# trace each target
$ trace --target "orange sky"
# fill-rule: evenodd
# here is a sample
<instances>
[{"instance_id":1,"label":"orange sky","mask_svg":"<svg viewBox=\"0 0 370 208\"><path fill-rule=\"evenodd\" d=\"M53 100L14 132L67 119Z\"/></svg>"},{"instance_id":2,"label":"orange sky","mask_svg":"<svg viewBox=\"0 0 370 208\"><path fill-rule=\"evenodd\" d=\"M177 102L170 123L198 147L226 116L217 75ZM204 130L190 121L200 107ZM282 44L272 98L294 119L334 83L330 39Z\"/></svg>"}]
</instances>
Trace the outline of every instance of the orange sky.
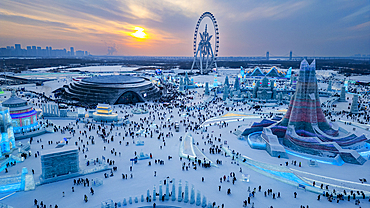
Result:
<instances>
[{"instance_id":1,"label":"orange sky","mask_svg":"<svg viewBox=\"0 0 370 208\"><path fill-rule=\"evenodd\" d=\"M87 50L96 55L106 55L108 47L116 47L116 55L184 56L192 56L192 44L195 25L200 15L206 11L212 12L217 19L220 33L220 56L263 56L269 50L271 55L287 55L291 49L296 55L347 56L357 53L370 54L370 6L366 0L361 0L352 2L337 0L329 0L323 2L319 0L305 1L247 1L241 0L229 1L206 0L202 1L194 0L185 1L181 0L158 0L154 1L136 0L76 1L40 0L20 0L16 1L6 0L0 0L0 48L17 43L22 44L22 48L33 45L44 47L49 46L56 48L68 48L74 46L76 50ZM204 26L207 22L210 33L214 33L212 23L208 20L203 22L199 30L204 31ZM132 34L145 34L144 39Z\"/></svg>"}]
</instances>

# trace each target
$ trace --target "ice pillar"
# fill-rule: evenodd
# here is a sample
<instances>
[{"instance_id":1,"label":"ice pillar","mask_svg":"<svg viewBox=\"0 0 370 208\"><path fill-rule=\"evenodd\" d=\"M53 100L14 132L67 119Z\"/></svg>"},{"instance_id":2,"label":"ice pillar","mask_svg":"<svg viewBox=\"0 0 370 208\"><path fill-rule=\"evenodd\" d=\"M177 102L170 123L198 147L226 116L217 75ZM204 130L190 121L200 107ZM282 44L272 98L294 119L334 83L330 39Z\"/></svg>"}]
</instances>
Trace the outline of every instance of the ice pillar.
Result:
<instances>
[{"instance_id":1,"label":"ice pillar","mask_svg":"<svg viewBox=\"0 0 370 208\"><path fill-rule=\"evenodd\" d=\"M350 110L351 113L357 113L359 112L358 105L358 94L355 94L352 99L352 102Z\"/></svg>"},{"instance_id":2,"label":"ice pillar","mask_svg":"<svg viewBox=\"0 0 370 208\"><path fill-rule=\"evenodd\" d=\"M179 91L184 91L184 82L182 77L180 77Z\"/></svg>"},{"instance_id":3,"label":"ice pillar","mask_svg":"<svg viewBox=\"0 0 370 208\"><path fill-rule=\"evenodd\" d=\"M332 91L332 80L330 80L328 85L327 89L328 93L330 91Z\"/></svg>"},{"instance_id":4,"label":"ice pillar","mask_svg":"<svg viewBox=\"0 0 370 208\"><path fill-rule=\"evenodd\" d=\"M171 180L173 181L172 188L172 194L171 192L172 196L172 201L175 201L176 200L175 187L175 179Z\"/></svg>"},{"instance_id":5,"label":"ice pillar","mask_svg":"<svg viewBox=\"0 0 370 208\"><path fill-rule=\"evenodd\" d=\"M48 105L47 103L47 113L50 114L51 110L50 108L51 108L49 103ZM49 115L49 116L50 116L51 115Z\"/></svg>"},{"instance_id":6,"label":"ice pillar","mask_svg":"<svg viewBox=\"0 0 370 208\"><path fill-rule=\"evenodd\" d=\"M181 202L182 200L182 184L180 179L179 183L178 194L178 202Z\"/></svg>"},{"instance_id":7,"label":"ice pillar","mask_svg":"<svg viewBox=\"0 0 370 208\"><path fill-rule=\"evenodd\" d=\"M209 85L207 81L205 84L205 90L204 94L207 95L209 95Z\"/></svg>"},{"instance_id":8,"label":"ice pillar","mask_svg":"<svg viewBox=\"0 0 370 208\"><path fill-rule=\"evenodd\" d=\"M156 201L156 187L154 185L153 192L153 201Z\"/></svg>"},{"instance_id":9,"label":"ice pillar","mask_svg":"<svg viewBox=\"0 0 370 208\"><path fill-rule=\"evenodd\" d=\"M165 200L168 201L169 199L169 182L167 182L166 185L166 191Z\"/></svg>"},{"instance_id":10,"label":"ice pillar","mask_svg":"<svg viewBox=\"0 0 370 208\"><path fill-rule=\"evenodd\" d=\"M229 86L225 85L224 86L223 99L225 102L228 96L228 87Z\"/></svg>"},{"instance_id":11,"label":"ice pillar","mask_svg":"<svg viewBox=\"0 0 370 208\"><path fill-rule=\"evenodd\" d=\"M205 196L203 194L202 206L203 208L207 206L207 200Z\"/></svg>"},{"instance_id":12,"label":"ice pillar","mask_svg":"<svg viewBox=\"0 0 370 208\"><path fill-rule=\"evenodd\" d=\"M187 203L189 202L189 198L188 187L188 183L186 180L185 191L185 195L184 202Z\"/></svg>"},{"instance_id":13,"label":"ice pillar","mask_svg":"<svg viewBox=\"0 0 370 208\"><path fill-rule=\"evenodd\" d=\"M159 199L161 202L162 198L162 182L160 182L159 191Z\"/></svg>"},{"instance_id":14,"label":"ice pillar","mask_svg":"<svg viewBox=\"0 0 370 208\"><path fill-rule=\"evenodd\" d=\"M341 102L345 102L346 100L346 95L345 86L342 86L341 91L341 92L339 100Z\"/></svg>"},{"instance_id":15,"label":"ice pillar","mask_svg":"<svg viewBox=\"0 0 370 208\"><path fill-rule=\"evenodd\" d=\"M199 190L197 190L196 204L198 206L200 206L201 202L201 194Z\"/></svg>"},{"instance_id":16,"label":"ice pillar","mask_svg":"<svg viewBox=\"0 0 370 208\"><path fill-rule=\"evenodd\" d=\"M191 193L190 200L190 204L194 204L195 202L195 196L194 185L192 185Z\"/></svg>"}]
</instances>

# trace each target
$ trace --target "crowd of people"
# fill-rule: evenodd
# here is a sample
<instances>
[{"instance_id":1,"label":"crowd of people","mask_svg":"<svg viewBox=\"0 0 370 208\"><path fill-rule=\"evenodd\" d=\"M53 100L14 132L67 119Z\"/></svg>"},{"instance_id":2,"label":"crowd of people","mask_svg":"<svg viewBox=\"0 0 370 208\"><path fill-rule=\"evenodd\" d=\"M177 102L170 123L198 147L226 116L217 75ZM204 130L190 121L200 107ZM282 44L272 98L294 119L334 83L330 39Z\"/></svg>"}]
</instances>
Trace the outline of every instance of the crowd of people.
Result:
<instances>
[{"instance_id":1,"label":"crowd of people","mask_svg":"<svg viewBox=\"0 0 370 208\"><path fill-rule=\"evenodd\" d=\"M227 128L231 130L230 133L235 132L235 126L223 121L203 128L200 126L208 119L224 115L227 112L239 111L260 114L260 110L240 103L234 104L233 107L227 107L221 98L215 98L205 105L203 101L204 95L188 89L184 94L179 94L171 98L166 105L156 102L152 102L133 105L119 105L113 106L113 110L121 115L131 118L135 116L131 110L135 108L140 108L148 111L148 113L140 115L137 121L134 120L127 124L98 122L87 119L79 119L64 126L54 124L48 120L46 121L47 125L52 126L55 132L68 136L67 145L75 145L86 160L86 166L105 164L111 167L110 173L104 172L104 178L114 177L117 170L117 164L125 151L131 151L131 147L139 142L141 138L152 138L157 141L156 146L150 147L165 150L172 147L167 144L176 136L175 129L176 122L180 123L181 134L188 132L192 132L197 136L194 145L199 146L203 154L207 154L217 157L217 165L222 165L222 160L217 156L224 156L225 152L221 149L227 135L215 133L208 130L212 125L220 129ZM281 192L269 188L264 191L261 186L251 189L249 186L247 198L242 201L243 206L255 206L253 199L260 191L262 196L274 199L278 199L282 197ZM220 177L218 189L220 191L225 190L227 195L233 195L232 188L228 185L238 183L235 172L230 172L229 174L225 174ZM184 160L180 158L182 171L197 170L197 167L204 167L208 164L201 159L192 162ZM84 178L73 179L73 185L70 192L75 192L75 186L89 187L91 196L94 195L95 191L90 183L92 179ZM154 165L164 165L164 161L173 159L171 155L162 158L150 153L149 166ZM104 158L97 157L91 153L91 145L102 144L100 148L107 153ZM330 192L328 190L325 194L329 201L338 200L344 200L344 195L340 194L335 194L335 189ZM121 174L123 180L129 179L133 179L134 170L131 165L128 173L122 170ZM30 145L34 139L41 149L46 149L45 143L40 138L30 139ZM35 198L34 203L38 207L47 207L42 201L38 202ZM362 193L351 192L351 195L348 194L348 201L353 196L364 194ZM49 146L55 145L57 141L53 140L46 141ZM298 166L302 165L300 161L292 161L291 165ZM83 199L87 204L88 198L86 193L83 193ZM271 113L262 115L270 118L276 115ZM202 182L209 181L207 175L202 177ZM188 107L201 105L205 108L191 108L192 110ZM132 153L132 158L139 157L136 151ZM154 173L154 178L158 174L159 166ZM35 158L39 157L40 153L36 150ZM42 102L36 100L35 104L39 106ZM298 194L294 191L293 195L295 199ZM88 157L90 153L95 157ZM217 206L215 201L212 205ZM290 162L286 162L287 167ZM310 207L305 204L305 208ZM357 205L360 202L356 200ZM222 208L224 204L220 203ZM232 162L234 158L230 158ZM55 208L59 207L55 204Z\"/></svg>"}]
</instances>

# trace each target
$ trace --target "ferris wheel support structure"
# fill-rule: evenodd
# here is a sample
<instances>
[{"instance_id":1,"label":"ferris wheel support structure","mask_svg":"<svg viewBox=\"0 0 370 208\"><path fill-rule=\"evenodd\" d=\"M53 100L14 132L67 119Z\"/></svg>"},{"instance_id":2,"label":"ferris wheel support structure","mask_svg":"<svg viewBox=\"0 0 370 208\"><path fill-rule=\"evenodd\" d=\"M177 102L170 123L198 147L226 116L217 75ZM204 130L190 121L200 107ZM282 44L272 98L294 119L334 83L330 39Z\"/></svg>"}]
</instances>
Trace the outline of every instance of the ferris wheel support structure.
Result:
<instances>
[{"instance_id":1,"label":"ferris wheel support structure","mask_svg":"<svg viewBox=\"0 0 370 208\"><path fill-rule=\"evenodd\" d=\"M196 63L201 74L207 74L214 66L217 70L217 61L219 45L219 34L218 25L216 20L213 14L209 12L204 12L200 17L197 22L194 34L193 46L193 50L194 56L193 63L191 69L192 72L193 68ZM199 34L201 38L197 48L197 43L198 31L201 23L203 19L208 17L212 21L214 30L214 45L213 49L210 42L212 35L210 37L207 31L207 24L205 28L205 32ZM197 58L199 53L199 59ZM206 67L203 69L203 65Z\"/></svg>"}]
</instances>

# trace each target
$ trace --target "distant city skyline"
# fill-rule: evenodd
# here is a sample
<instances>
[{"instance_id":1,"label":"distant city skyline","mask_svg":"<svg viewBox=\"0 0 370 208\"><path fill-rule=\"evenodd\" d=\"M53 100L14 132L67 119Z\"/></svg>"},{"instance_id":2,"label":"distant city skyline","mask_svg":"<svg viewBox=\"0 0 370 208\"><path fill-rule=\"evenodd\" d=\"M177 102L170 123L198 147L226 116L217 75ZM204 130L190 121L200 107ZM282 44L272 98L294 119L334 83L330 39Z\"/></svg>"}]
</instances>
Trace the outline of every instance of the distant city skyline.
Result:
<instances>
[{"instance_id":1,"label":"distant city skyline","mask_svg":"<svg viewBox=\"0 0 370 208\"><path fill-rule=\"evenodd\" d=\"M3 0L0 3L0 48L17 44L28 46L63 48L70 46L88 51L94 55L147 56L192 56L192 45L194 29L199 16L206 11L212 12L217 19L220 35L219 56L265 56L268 50L270 57L279 56L289 56L289 52L293 50L293 56L339 56L370 55L370 5L368 0L350 1L341 0L281 1L253 1L237 0L228 2L212 0L198 1L165 0L151 1L137 0L115 1L86 1L82 0L70 1L37 0L33 1L21 0L17 1ZM210 21L204 21L199 30L203 32L206 22L211 35L213 26Z\"/></svg>"},{"instance_id":2,"label":"distant city skyline","mask_svg":"<svg viewBox=\"0 0 370 208\"><path fill-rule=\"evenodd\" d=\"M16 44L13 46L0 47L0 56L10 57L14 56L15 57L79 57L88 56L91 54L87 51L79 50L75 51L74 47L70 47L70 48L69 52L66 48L60 49L55 49L54 50L52 46L46 46L44 50L43 48L39 46L27 46L24 48L22 48L21 44Z\"/></svg>"}]
</instances>

